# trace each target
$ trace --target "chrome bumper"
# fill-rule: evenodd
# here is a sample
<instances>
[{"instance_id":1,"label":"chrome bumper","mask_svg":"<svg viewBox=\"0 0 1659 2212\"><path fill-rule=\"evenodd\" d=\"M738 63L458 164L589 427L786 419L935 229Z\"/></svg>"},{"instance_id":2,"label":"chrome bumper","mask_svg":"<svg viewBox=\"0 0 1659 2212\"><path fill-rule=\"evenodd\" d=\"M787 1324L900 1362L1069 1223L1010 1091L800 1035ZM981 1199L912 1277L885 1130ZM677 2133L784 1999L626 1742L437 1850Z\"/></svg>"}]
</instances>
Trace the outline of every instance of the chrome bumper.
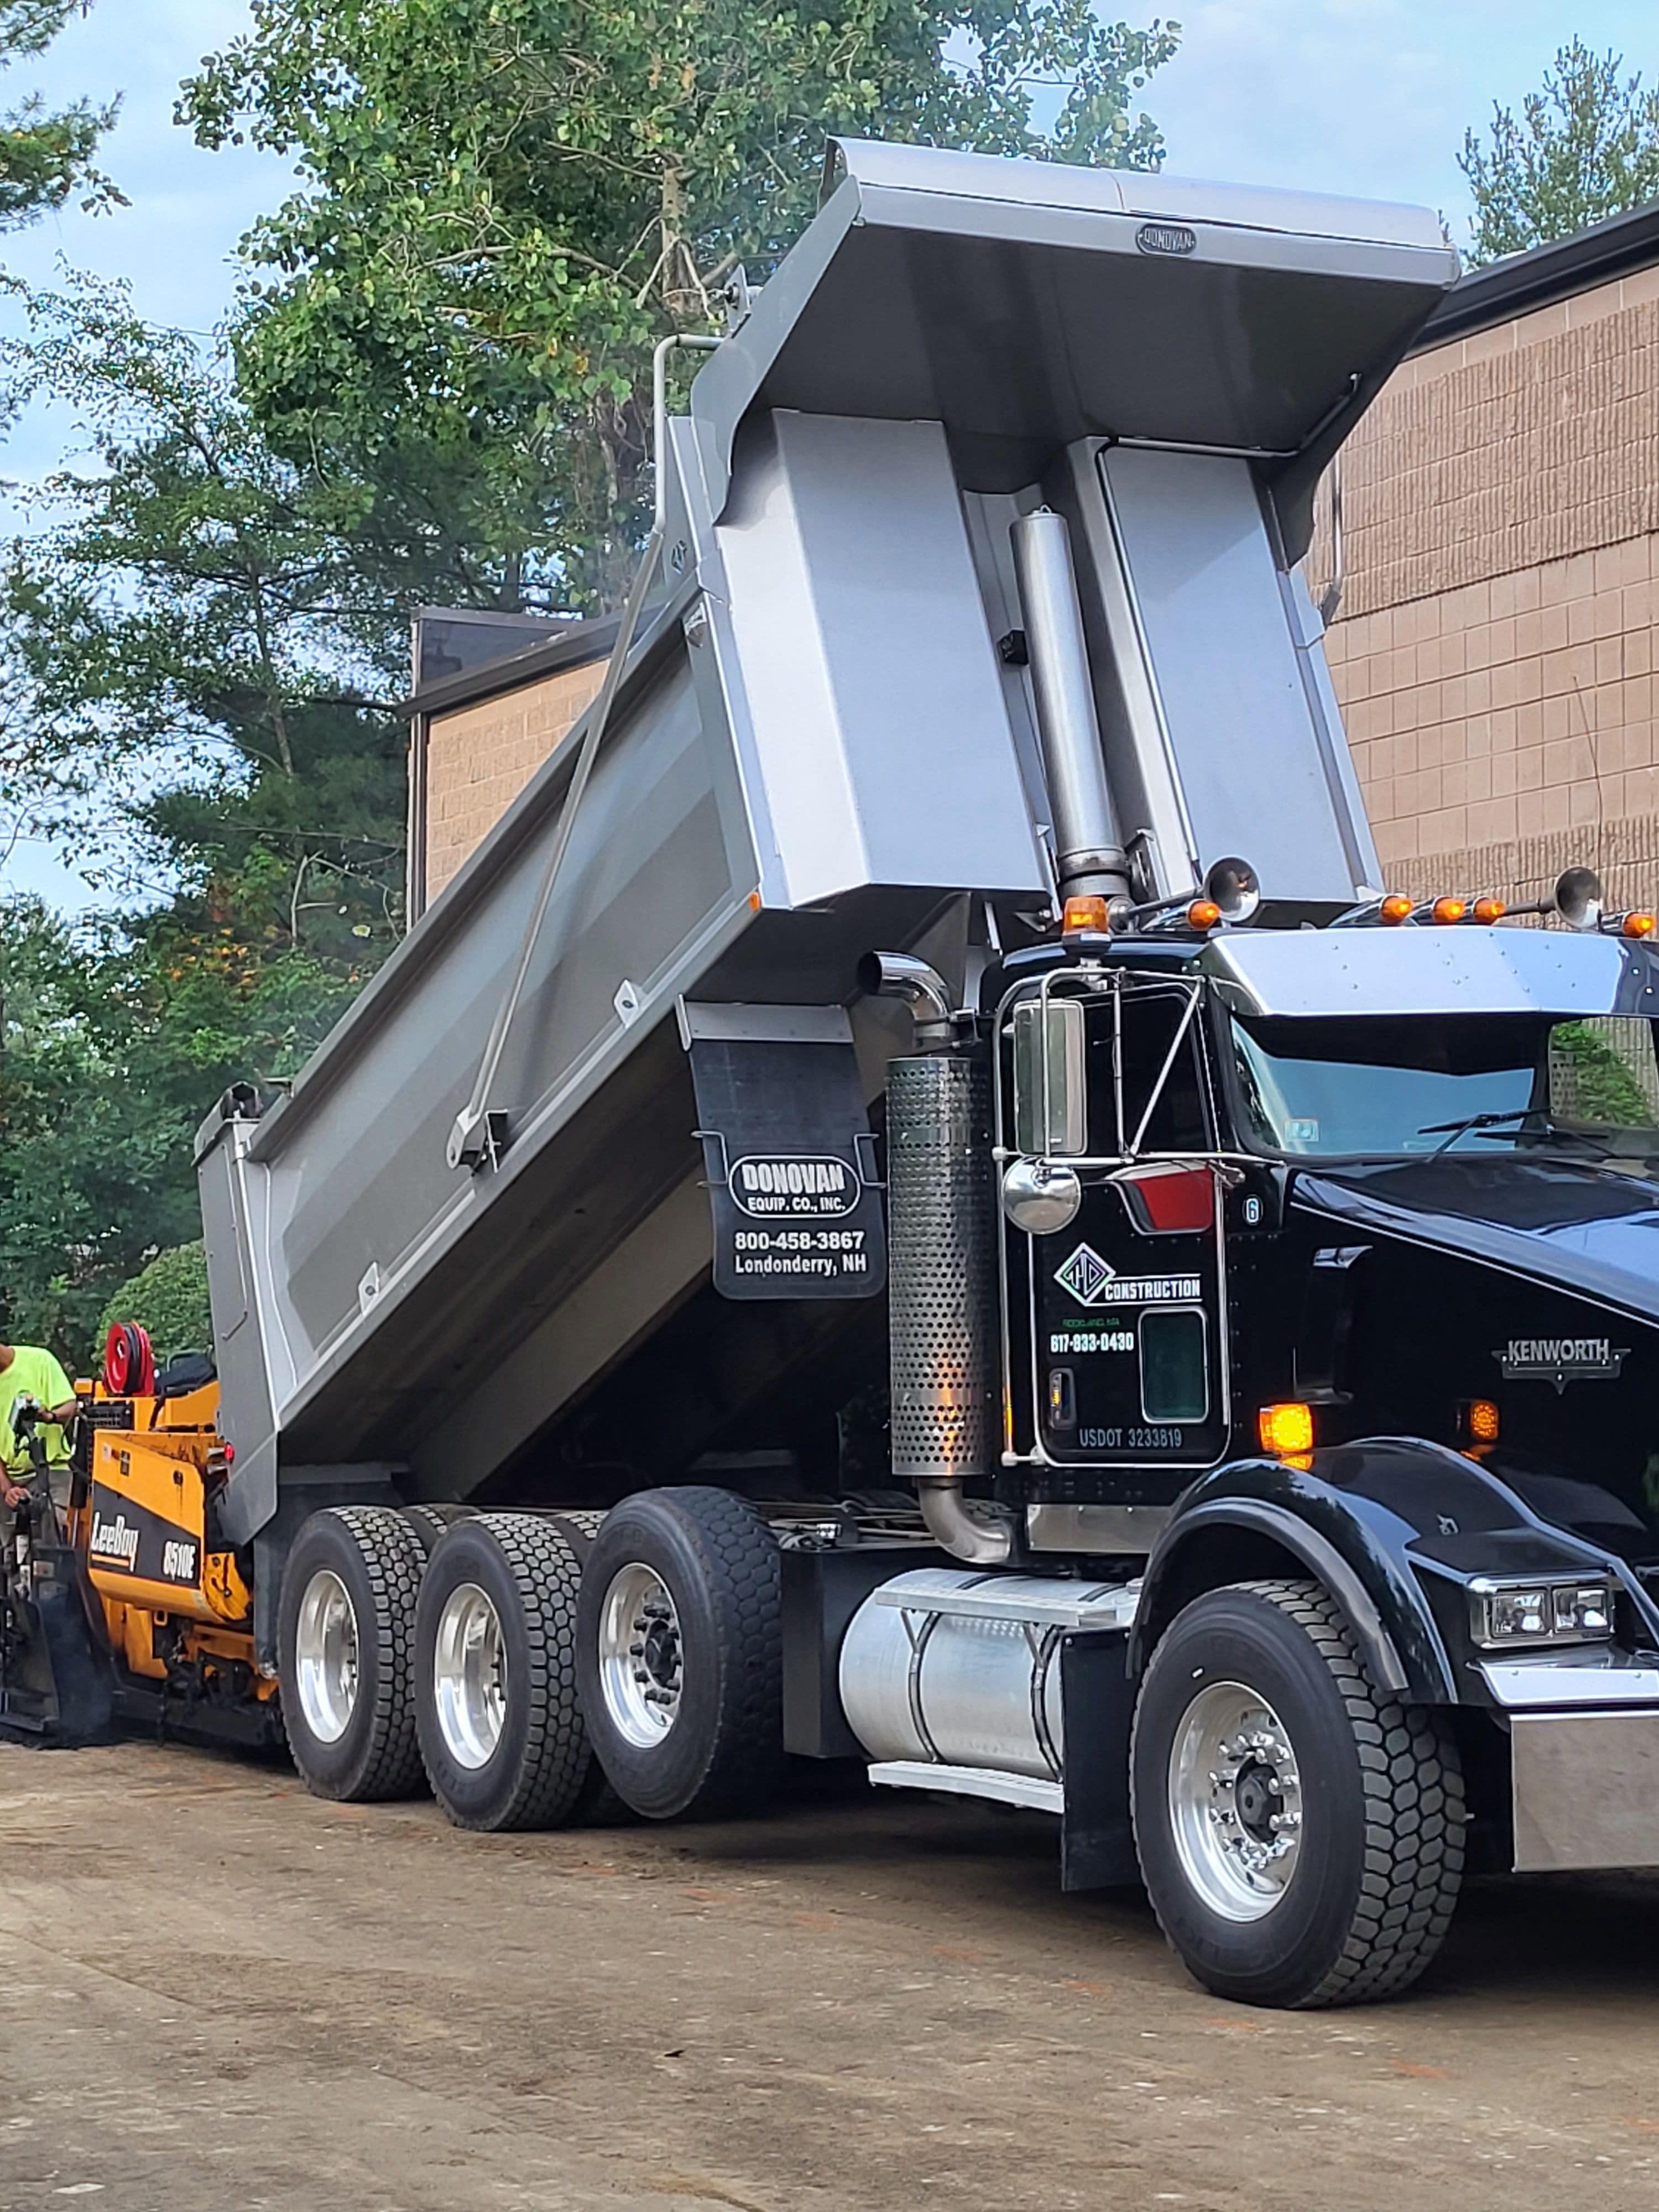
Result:
<instances>
[{"instance_id":1,"label":"chrome bumper","mask_svg":"<svg viewBox=\"0 0 1659 2212\"><path fill-rule=\"evenodd\" d=\"M1659 1668L1651 1658L1605 1648L1572 1654L1480 1662L1487 1687L1508 1717L1510 1743L1515 1870L1522 1872L1659 1868Z\"/></svg>"}]
</instances>

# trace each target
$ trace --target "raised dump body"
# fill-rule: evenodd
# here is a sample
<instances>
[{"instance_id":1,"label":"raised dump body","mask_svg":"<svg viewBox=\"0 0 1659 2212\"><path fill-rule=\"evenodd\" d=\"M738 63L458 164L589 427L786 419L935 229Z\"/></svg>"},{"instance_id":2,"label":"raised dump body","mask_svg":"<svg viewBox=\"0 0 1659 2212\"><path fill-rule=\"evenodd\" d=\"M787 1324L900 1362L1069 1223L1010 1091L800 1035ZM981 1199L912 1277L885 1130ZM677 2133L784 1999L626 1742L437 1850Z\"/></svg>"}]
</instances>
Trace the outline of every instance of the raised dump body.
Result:
<instances>
[{"instance_id":1,"label":"raised dump body","mask_svg":"<svg viewBox=\"0 0 1659 2212\"><path fill-rule=\"evenodd\" d=\"M736 1192L744 1046L791 1055L796 1098L825 1118L824 1152L866 1211L875 1162L858 1113L911 1034L909 1015L860 996L858 962L871 949L921 951L960 993L990 947L1027 942L1065 880L1101 879L1144 897L1186 890L1221 852L1247 853L1281 914L1331 915L1376 884L1376 866L1298 562L1318 476L1456 270L1428 211L855 143L836 149L819 215L700 375L665 440L666 558L556 882L488 1102L495 1141L472 1168L447 1158L544 878L586 723L576 727L276 1105L232 1100L204 1126L198 1149L225 1434L235 1452L222 1521L234 1543L339 1493L362 1498L379 1468L404 1496L461 1499L558 1444L567 1503L676 1469L580 1470L571 1421L602 1384L641 1346L670 1340L701 1413L647 1433L657 1452L730 1443L742 1407L878 1324L880 1281L752 1280L728 1304L709 1289L714 1209ZM1081 854L1032 711L1045 652L1079 622L1087 659L1067 710L1097 732L1107 775ZM1012 526L1044 507L1065 519L1076 594L1061 572L1017 566ZM763 1130L744 1172L773 1175Z\"/></svg>"}]
</instances>

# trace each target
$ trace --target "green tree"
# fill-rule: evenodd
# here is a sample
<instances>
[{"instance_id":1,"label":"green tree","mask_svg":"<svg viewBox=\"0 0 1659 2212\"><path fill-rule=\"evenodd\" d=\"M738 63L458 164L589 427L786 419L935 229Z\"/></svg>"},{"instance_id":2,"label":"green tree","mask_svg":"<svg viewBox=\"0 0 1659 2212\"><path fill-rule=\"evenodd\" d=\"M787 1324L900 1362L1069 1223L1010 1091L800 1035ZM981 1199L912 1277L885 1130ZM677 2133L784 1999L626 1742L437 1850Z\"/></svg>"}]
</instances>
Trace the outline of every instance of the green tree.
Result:
<instances>
[{"instance_id":1,"label":"green tree","mask_svg":"<svg viewBox=\"0 0 1659 2212\"><path fill-rule=\"evenodd\" d=\"M112 1326L134 1321L148 1330L159 1362L179 1352L212 1350L213 1339L204 1246L200 1239L162 1251L115 1291L96 1327L97 1345L106 1343Z\"/></svg>"},{"instance_id":2,"label":"green tree","mask_svg":"<svg viewBox=\"0 0 1659 2212\"><path fill-rule=\"evenodd\" d=\"M546 597L586 606L616 596L639 534L649 349L664 331L714 326L721 287L739 261L763 276L810 215L827 134L875 135L1085 162L1156 167L1162 141L1136 97L1176 46L1178 25L1103 21L1085 0L839 0L805 14L789 0L647 0L618 9L562 0L252 0L252 27L187 83L180 112L209 147L249 138L297 160L302 190L244 242L252 271L235 337L242 392L262 428L365 500L363 543L383 532L389 554L444 574L451 599Z\"/></svg>"},{"instance_id":3,"label":"green tree","mask_svg":"<svg viewBox=\"0 0 1659 2212\"><path fill-rule=\"evenodd\" d=\"M93 166L98 140L115 119L115 106L96 106L84 100L60 111L52 112L36 94L0 116L0 228L14 228L65 204L78 190L87 207L124 203L112 184ZM0 68L44 52L72 15L88 12L87 0L0 0Z\"/></svg>"},{"instance_id":4,"label":"green tree","mask_svg":"<svg viewBox=\"0 0 1659 2212\"><path fill-rule=\"evenodd\" d=\"M190 1119L173 1085L150 1089L143 967L114 929L74 930L33 901L0 907L0 1329L15 1339L51 1344L72 1368L86 1368L97 1316L114 1284L134 1272L151 1251L200 1232L189 1180Z\"/></svg>"},{"instance_id":5,"label":"green tree","mask_svg":"<svg viewBox=\"0 0 1659 2212\"><path fill-rule=\"evenodd\" d=\"M271 453L229 386L227 361L137 319L121 291L89 283L27 301L29 336L3 349L14 400L46 395L76 407L90 441L89 466L62 468L39 493L40 528L14 544L0 604L10 700L0 739L0 792L37 832L89 837L108 848L111 817L139 835L137 871L115 887L133 891L179 884L185 896L165 911L246 943L235 957L300 953L355 981L397 935L402 866L403 732L378 698L400 690L399 634L406 611L365 590L352 550L350 515L307 474Z\"/></svg>"},{"instance_id":6,"label":"green tree","mask_svg":"<svg viewBox=\"0 0 1659 2212\"><path fill-rule=\"evenodd\" d=\"M1485 140L1468 130L1459 161L1475 205L1470 258L1480 264L1559 239L1659 197L1659 90L1644 89L1640 74L1625 76L1622 54L1597 54L1577 37L1559 51L1539 91L1524 97L1519 116L1496 103Z\"/></svg>"},{"instance_id":7,"label":"green tree","mask_svg":"<svg viewBox=\"0 0 1659 2212\"><path fill-rule=\"evenodd\" d=\"M0 1058L0 1306L13 1329L42 1337L84 1365L96 1319L114 1288L155 1255L199 1233L191 1136L217 1094L240 1079L275 1085L294 1073L397 938L402 872L404 734L384 704L401 611L364 594L341 513L311 477L270 452L229 390L226 362L139 322L119 294L90 286L29 301L30 331L6 356L14 395L48 394L73 405L91 438L90 453L45 487L43 527L15 544L0 581L0 795L20 825L57 836L131 904L128 913L72 930L25 903L0 911L5 1034Z\"/></svg>"}]
</instances>

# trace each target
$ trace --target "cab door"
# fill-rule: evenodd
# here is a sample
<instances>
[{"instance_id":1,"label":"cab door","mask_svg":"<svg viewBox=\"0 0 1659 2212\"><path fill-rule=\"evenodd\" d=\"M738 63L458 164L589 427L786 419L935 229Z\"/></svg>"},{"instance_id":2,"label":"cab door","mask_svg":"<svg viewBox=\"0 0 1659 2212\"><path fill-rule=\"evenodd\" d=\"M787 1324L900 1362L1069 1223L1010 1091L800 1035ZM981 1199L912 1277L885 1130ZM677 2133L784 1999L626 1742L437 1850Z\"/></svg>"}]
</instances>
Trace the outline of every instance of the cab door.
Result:
<instances>
[{"instance_id":1,"label":"cab door","mask_svg":"<svg viewBox=\"0 0 1659 2212\"><path fill-rule=\"evenodd\" d=\"M1029 1241L1036 1455L1058 1467L1153 1474L1182 1470L1179 1481L1154 1480L1147 1495L1171 1498L1190 1473L1224 1457L1230 1429L1221 1195L1196 981L1131 979L1085 1009L1087 1151L1081 1206L1068 1230ZM1127 1498L1136 1484L1114 1480L1107 1494Z\"/></svg>"}]
</instances>

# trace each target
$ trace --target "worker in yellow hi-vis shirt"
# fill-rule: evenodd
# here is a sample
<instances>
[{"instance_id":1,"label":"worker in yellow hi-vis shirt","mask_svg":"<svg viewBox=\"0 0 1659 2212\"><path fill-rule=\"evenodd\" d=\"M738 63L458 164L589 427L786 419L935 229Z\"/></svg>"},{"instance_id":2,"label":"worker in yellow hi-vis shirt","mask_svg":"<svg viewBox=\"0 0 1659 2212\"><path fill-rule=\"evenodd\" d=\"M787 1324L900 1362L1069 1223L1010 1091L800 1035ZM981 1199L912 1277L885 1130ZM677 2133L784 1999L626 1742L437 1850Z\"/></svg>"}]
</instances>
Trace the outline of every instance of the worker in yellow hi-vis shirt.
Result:
<instances>
[{"instance_id":1,"label":"worker in yellow hi-vis shirt","mask_svg":"<svg viewBox=\"0 0 1659 2212\"><path fill-rule=\"evenodd\" d=\"M14 1509L26 1495L12 1477L29 1472L31 1462L27 1443L15 1438L12 1421L14 1406L19 1398L30 1397L46 1412L48 1424L40 1429L49 1468L66 1468L70 1455L65 1426L78 1411L72 1384L56 1357L47 1348L0 1343L0 1504Z\"/></svg>"}]
</instances>

